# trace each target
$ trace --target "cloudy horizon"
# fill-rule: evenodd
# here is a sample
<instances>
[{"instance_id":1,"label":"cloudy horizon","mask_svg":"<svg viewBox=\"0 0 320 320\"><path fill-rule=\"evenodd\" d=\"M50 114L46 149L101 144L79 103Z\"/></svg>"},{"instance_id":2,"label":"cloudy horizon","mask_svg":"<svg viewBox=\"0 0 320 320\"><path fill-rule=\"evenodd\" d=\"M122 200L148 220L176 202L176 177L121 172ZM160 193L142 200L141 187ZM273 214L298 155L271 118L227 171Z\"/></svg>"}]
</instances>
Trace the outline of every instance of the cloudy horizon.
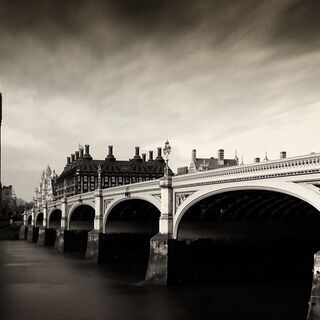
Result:
<instances>
[{"instance_id":1,"label":"cloudy horizon","mask_svg":"<svg viewBox=\"0 0 320 320\"><path fill-rule=\"evenodd\" d=\"M66 157L78 149L78 143L90 145L90 153L96 159L105 159L108 145L113 145L116 159L129 159L134 155L134 146L140 146L140 151L156 150L168 138L172 146L170 161L172 169L190 164L191 150L195 148L200 157L216 156L218 148L225 149L226 157L233 158L236 149L246 163L251 163L256 156L263 158L266 150L270 159L279 159L279 152L285 149L290 157L319 151L320 127L318 123L320 112L320 92L318 88L320 72L320 2L313 0L260 1L256 0L237 1L145 0L44 1L36 0L31 1L2 0L0 4L0 88L3 96L2 151L2 184L13 185L18 197L30 201L43 169L49 164L59 175L66 162Z\"/></svg>"}]
</instances>

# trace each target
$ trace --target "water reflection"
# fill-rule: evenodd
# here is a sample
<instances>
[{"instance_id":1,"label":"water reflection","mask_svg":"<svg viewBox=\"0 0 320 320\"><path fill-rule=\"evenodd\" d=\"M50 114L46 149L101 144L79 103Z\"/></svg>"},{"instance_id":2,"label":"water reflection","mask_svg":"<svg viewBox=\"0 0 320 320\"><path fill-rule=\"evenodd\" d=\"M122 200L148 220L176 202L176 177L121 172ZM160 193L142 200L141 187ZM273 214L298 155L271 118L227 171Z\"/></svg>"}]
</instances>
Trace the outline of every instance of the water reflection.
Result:
<instances>
[{"instance_id":1,"label":"water reflection","mask_svg":"<svg viewBox=\"0 0 320 320\"><path fill-rule=\"evenodd\" d=\"M169 287L159 287L147 286L143 284L144 269L145 265L137 263L110 263L101 265L91 264L75 253L59 254L52 248L42 247L22 241L2 241L0 245L0 283L2 302L0 320L81 319L193 319L259 319L263 320L290 319L305 319L307 311L307 301L310 291L310 284L295 280L283 282L265 282L259 283L249 282L223 283L212 285L185 285Z\"/></svg>"}]
</instances>

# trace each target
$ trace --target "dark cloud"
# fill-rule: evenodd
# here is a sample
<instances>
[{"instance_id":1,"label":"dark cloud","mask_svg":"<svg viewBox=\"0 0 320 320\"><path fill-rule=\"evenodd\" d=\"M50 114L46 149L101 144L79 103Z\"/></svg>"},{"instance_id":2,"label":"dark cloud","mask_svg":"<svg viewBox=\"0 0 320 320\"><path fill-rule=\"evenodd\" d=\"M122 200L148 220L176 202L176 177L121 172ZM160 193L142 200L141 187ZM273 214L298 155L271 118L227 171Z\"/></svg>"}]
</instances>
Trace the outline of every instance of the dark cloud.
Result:
<instances>
[{"instance_id":1,"label":"dark cloud","mask_svg":"<svg viewBox=\"0 0 320 320\"><path fill-rule=\"evenodd\" d=\"M311 127L308 122L316 123L317 102L320 98L317 86L319 77L320 61L318 52L319 24L319 1L273 0L111 0L107 1L99 0L0 0L0 90L4 92L4 179L15 184L24 174L20 156L32 164L32 170L41 169L49 163L60 172L65 162L65 156L74 150L79 142L94 144L95 157L104 158L107 144L115 144L118 159L131 157L132 146L140 144L146 148L155 148L168 138L173 142L174 165L187 165L190 150L195 147L204 150L204 156L215 155L206 151L210 148L242 149L253 158L252 149L257 152L267 144L282 148L282 139L296 148L297 142L306 140L300 133L307 135L319 130L317 124ZM27 189L27 176L22 187L16 186L16 190L31 198L34 182ZM259 143L246 143L255 136ZM305 119L297 124L298 119Z\"/></svg>"},{"instance_id":2,"label":"dark cloud","mask_svg":"<svg viewBox=\"0 0 320 320\"><path fill-rule=\"evenodd\" d=\"M318 47L320 43L320 1L316 0L294 0L289 3L287 7L283 9L278 18L276 27L273 34L274 39L279 43L283 41L291 42L296 45L302 47L307 46L307 49L311 46L317 45Z\"/></svg>"}]
</instances>

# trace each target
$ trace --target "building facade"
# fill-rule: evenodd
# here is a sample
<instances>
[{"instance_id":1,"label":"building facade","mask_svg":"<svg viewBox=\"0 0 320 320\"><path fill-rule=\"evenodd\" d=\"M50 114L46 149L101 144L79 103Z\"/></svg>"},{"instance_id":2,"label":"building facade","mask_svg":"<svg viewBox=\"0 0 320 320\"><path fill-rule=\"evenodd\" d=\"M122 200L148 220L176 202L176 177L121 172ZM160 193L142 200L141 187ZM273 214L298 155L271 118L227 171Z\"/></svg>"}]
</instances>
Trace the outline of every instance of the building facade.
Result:
<instances>
[{"instance_id":1,"label":"building facade","mask_svg":"<svg viewBox=\"0 0 320 320\"><path fill-rule=\"evenodd\" d=\"M104 160L96 160L91 157L89 150L89 145L85 145L85 148L80 147L79 150L67 157L67 163L63 171L54 183L54 197L58 199L63 197L65 192L67 197L95 190L98 186L98 179L101 178L101 188L108 188L139 182L158 179L164 175L164 171L166 164L162 156L162 148L158 148L157 158L153 159L153 151L149 151L149 157L147 161L145 152L140 156L139 151L139 147L135 147L135 154L133 158L128 160L117 160L113 153L113 146L108 146L108 154ZM169 174L172 175L172 172L169 168Z\"/></svg>"},{"instance_id":2,"label":"building facade","mask_svg":"<svg viewBox=\"0 0 320 320\"><path fill-rule=\"evenodd\" d=\"M234 166L239 165L239 160L236 153L234 159L225 159L224 156L224 151L223 149L219 149L217 154L217 158L212 157L208 158L197 158L195 149L192 150L191 161L189 167L186 167L188 166L178 168L177 172L180 176L180 174L195 173L201 171L203 171L215 169L223 167Z\"/></svg>"}]
</instances>

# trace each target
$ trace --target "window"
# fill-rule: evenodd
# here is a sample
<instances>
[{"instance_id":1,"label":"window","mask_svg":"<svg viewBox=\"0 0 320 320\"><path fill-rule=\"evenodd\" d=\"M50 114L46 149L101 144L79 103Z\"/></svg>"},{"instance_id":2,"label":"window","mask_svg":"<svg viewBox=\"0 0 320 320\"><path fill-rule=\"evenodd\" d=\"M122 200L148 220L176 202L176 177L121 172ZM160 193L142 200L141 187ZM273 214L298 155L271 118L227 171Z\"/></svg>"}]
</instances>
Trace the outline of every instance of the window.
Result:
<instances>
[{"instance_id":1,"label":"window","mask_svg":"<svg viewBox=\"0 0 320 320\"><path fill-rule=\"evenodd\" d=\"M120 176L118 178L119 185L122 185L123 183L123 178L124 177Z\"/></svg>"},{"instance_id":2,"label":"window","mask_svg":"<svg viewBox=\"0 0 320 320\"><path fill-rule=\"evenodd\" d=\"M88 177L86 176L84 176L83 179L84 182L87 182L88 181Z\"/></svg>"},{"instance_id":3,"label":"window","mask_svg":"<svg viewBox=\"0 0 320 320\"><path fill-rule=\"evenodd\" d=\"M132 176L134 177L131 177L131 182L134 183L136 182L136 177Z\"/></svg>"},{"instance_id":4,"label":"window","mask_svg":"<svg viewBox=\"0 0 320 320\"><path fill-rule=\"evenodd\" d=\"M93 177L92 175L90 178L91 183L94 183L95 179L94 175Z\"/></svg>"},{"instance_id":5,"label":"window","mask_svg":"<svg viewBox=\"0 0 320 320\"><path fill-rule=\"evenodd\" d=\"M116 182L116 177L114 176L111 177L111 182L114 183Z\"/></svg>"}]
</instances>

